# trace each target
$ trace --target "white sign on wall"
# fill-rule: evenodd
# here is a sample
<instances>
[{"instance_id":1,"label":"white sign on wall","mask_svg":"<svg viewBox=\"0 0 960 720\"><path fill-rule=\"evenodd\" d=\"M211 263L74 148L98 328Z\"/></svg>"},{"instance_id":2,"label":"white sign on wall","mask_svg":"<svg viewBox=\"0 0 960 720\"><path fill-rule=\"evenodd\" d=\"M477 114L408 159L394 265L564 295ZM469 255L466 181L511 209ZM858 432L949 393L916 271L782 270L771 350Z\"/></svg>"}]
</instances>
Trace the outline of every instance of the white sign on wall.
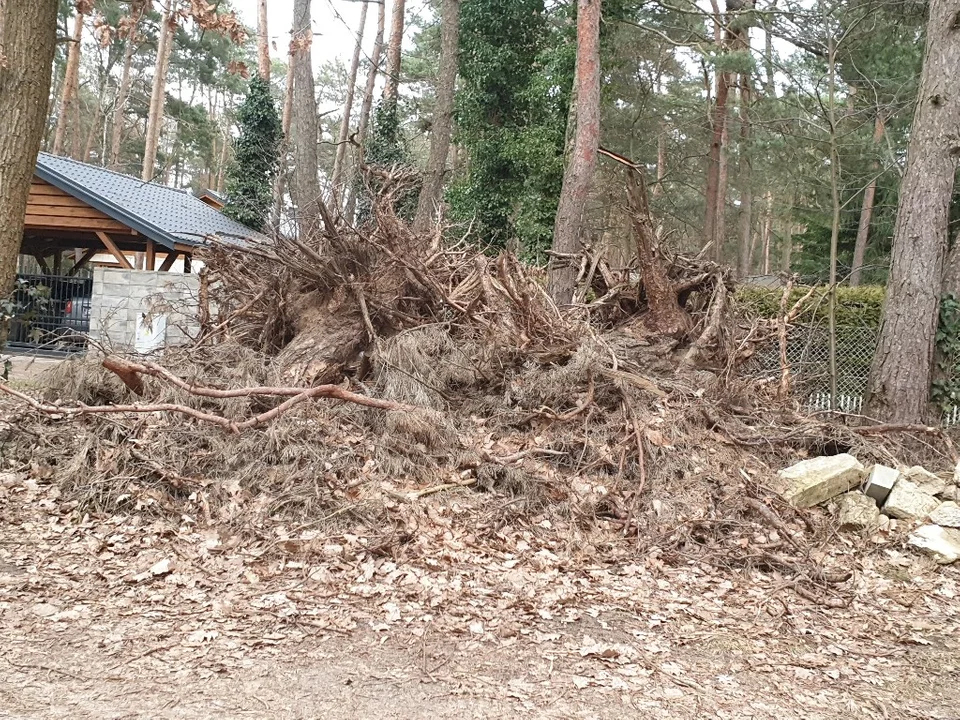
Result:
<instances>
[{"instance_id":1,"label":"white sign on wall","mask_svg":"<svg viewBox=\"0 0 960 720\"><path fill-rule=\"evenodd\" d=\"M166 315L160 314L154 314L140 313L137 318L134 347L137 354L148 354L156 351L164 346L166 333Z\"/></svg>"}]
</instances>

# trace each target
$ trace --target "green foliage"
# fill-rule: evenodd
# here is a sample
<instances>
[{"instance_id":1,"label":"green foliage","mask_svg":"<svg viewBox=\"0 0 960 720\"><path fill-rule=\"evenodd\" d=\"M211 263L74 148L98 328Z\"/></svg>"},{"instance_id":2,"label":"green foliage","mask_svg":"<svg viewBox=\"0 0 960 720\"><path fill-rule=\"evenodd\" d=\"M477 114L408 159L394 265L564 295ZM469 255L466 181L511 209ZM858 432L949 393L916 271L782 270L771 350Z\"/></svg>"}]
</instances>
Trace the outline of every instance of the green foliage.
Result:
<instances>
[{"instance_id":1,"label":"green foliage","mask_svg":"<svg viewBox=\"0 0 960 720\"><path fill-rule=\"evenodd\" d=\"M462 5L459 67L461 83L457 99L457 141L469 154L469 171L448 193L453 219L471 223L476 238L483 244L498 249L515 240L529 259L542 259L550 244L563 173L563 150L575 58L574 29L567 7L561 7L548 17L542 0L466 0Z\"/></svg>"},{"instance_id":2,"label":"green foliage","mask_svg":"<svg viewBox=\"0 0 960 720\"><path fill-rule=\"evenodd\" d=\"M391 167L398 164L404 164L407 160L407 155L401 131L398 103L395 99L377 101L374 109L372 125L372 131L367 155L367 159L370 164L385 167Z\"/></svg>"},{"instance_id":3,"label":"green foliage","mask_svg":"<svg viewBox=\"0 0 960 720\"><path fill-rule=\"evenodd\" d=\"M281 123L267 82L258 75L250 81L247 97L236 113L239 134L234 143L234 157L227 171L227 199L226 214L247 226L258 230L262 229L266 221L272 197L272 183L277 171L279 146L282 138Z\"/></svg>"},{"instance_id":4,"label":"green foliage","mask_svg":"<svg viewBox=\"0 0 960 720\"><path fill-rule=\"evenodd\" d=\"M941 299L938 328L935 336L937 355L937 377L932 384L931 395L934 402L944 410L960 405L960 300L954 294L948 294Z\"/></svg>"},{"instance_id":5,"label":"green foliage","mask_svg":"<svg viewBox=\"0 0 960 720\"><path fill-rule=\"evenodd\" d=\"M836 322L838 326L880 328L885 290L883 286L865 286L852 287L838 286L837 295ZM736 293L737 302L748 314L765 319L776 319L779 315L783 289L748 286L740 286ZM828 321L828 311L827 286L816 290L799 314L795 322L802 324L818 324ZM809 287L798 286L793 288L787 302L788 310L809 291Z\"/></svg>"}]
</instances>

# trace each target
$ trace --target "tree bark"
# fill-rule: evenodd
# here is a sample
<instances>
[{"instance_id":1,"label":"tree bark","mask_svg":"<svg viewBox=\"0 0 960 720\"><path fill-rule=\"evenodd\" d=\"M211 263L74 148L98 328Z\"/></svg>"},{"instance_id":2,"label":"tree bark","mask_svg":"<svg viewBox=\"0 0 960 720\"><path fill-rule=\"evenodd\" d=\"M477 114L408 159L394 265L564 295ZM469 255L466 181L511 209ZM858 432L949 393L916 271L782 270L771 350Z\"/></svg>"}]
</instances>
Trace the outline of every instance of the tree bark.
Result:
<instances>
[{"instance_id":1,"label":"tree bark","mask_svg":"<svg viewBox=\"0 0 960 720\"><path fill-rule=\"evenodd\" d=\"M751 99L750 76L743 72L740 76L741 113L739 174L741 187L739 248L738 257L738 277L743 278L751 273L753 242L752 243L753 213L752 163L750 146L751 138L751 128L750 111Z\"/></svg>"},{"instance_id":2,"label":"tree bark","mask_svg":"<svg viewBox=\"0 0 960 720\"><path fill-rule=\"evenodd\" d=\"M782 243L781 250L781 261L780 268L782 272L789 273L792 268L792 258L793 242L794 226L792 222L788 220Z\"/></svg>"},{"instance_id":3,"label":"tree bark","mask_svg":"<svg viewBox=\"0 0 960 720\"><path fill-rule=\"evenodd\" d=\"M377 77L380 71L384 52L385 20L385 2L378 2L378 22L374 45L370 59L371 63L368 71L360 113L358 131L358 139L361 144L365 143L372 109L373 99Z\"/></svg>"},{"instance_id":4,"label":"tree bark","mask_svg":"<svg viewBox=\"0 0 960 720\"><path fill-rule=\"evenodd\" d=\"M158 43L157 58L146 130L145 143L142 172L142 180L149 182L154 178L157 153L165 108L165 96L166 80L176 24L176 11L177 0L168 0L169 4L163 16Z\"/></svg>"},{"instance_id":5,"label":"tree bark","mask_svg":"<svg viewBox=\"0 0 960 720\"><path fill-rule=\"evenodd\" d=\"M667 135L669 131L669 127L666 122L660 121L659 132L657 139L657 154L656 177L656 183L651 191L651 196L658 197L663 193L663 183L665 179L667 171L666 167L667 161Z\"/></svg>"},{"instance_id":6,"label":"tree bark","mask_svg":"<svg viewBox=\"0 0 960 720\"><path fill-rule=\"evenodd\" d=\"M4 2L0 6L0 52L4 61L0 66L0 148L0 232L0 296L6 297L13 287L23 235L25 209L41 141L46 125L52 69L57 30L57 0L33 0L27 3Z\"/></svg>"},{"instance_id":7,"label":"tree bark","mask_svg":"<svg viewBox=\"0 0 960 720\"><path fill-rule=\"evenodd\" d=\"M690 330L690 318L680 307L676 291L656 249L656 236L649 208L646 190L642 175L632 167L628 174L627 193L642 280L643 291L647 301L648 311L644 317L644 324L654 332L676 338L680 337Z\"/></svg>"},{"instance_id":8,"label":"tree bark","mask_svg":"<svg viewBox=\"0 0 960 720\"><path fill-rule=\"evenodd\" d=\"M79 90L79 72L83 30L85 25L85 15L78 11L75 17L73 32L69 48L60 104L58 114L52 151L56 155L62 155L68 126L73 120L74 110ZM75 127L74 132L79 133L81 128Z\"/></svg>"},{"instance_id":9,"label":"tree bark","mask_svg":"<svg viewBox=\"0 0 960 720\"><path fill-rule=\"evenodd\" d=\"M440 67L436 90L436 101L432 126L430 150L414 223L415 231L426 232L432 224L441 200L443 185L453 128L453 114L458 66L458 52L460 0L443 0L441 11L441 47L439 63Z\"/></svg>"},{"instance_id":10,"label":"tree bark","mask_svg":"<svg viewBox=\"0 0 960 720\"><path fill-rule=\"evenodd\" d=\"M318 123L311 50L312 32L310 0L294 0L294 33L295 53L293 59L294 72L293 101L291 123L291 136L295 165L291 190L297 210L297 222L301 239L308 237L319 225L320 187L318 177Z\"/></svg>"},{"instance_id":11,"label":"tree bark","mask_svg":"<svg viewBox=\"0 0 960 720\"><path fill-rule=\"evenodd\" d=\"M716 73L716 91L710 119L712 138L708 156L705 191L704 245L713 244L713 258L720 259L722 248L718 240L722 238L722 233L717 230L723 226L722 218L718 218L718 211L723 212L724 204L720 202L720 189L726 132L727 104L729 92L729 75L718 69ZM720 52L724 50L724 41L723 20L717 0L711 0L714 23L714 41Z\"/></svg>"},{"instance_id":12,"label":"tree bark","mask_svg":"<svg viewBox=\"0 0 960 720\"><path fill-rule=\"evenodd\" d=\"M124 113L129 95L132 82L131 70L133 57L135 52L137 23L133 25L129 35L126 40L120 86L116 98L112 121L109 166L115 170L119 169L119 160L123 135Z\"/></svg>"},{"instance_id":13,"label":"tree bark","mask_svg":"<svg viewBox=\"0 0 960 720\"><path fill-rule=\"evenodd\" d=\"M572 302L578 270L578 263L575 258L579 250L585 208L597 161L600 125L600 74L599 35L601 11L601 0L578 0L575 92L576 102L576 126L572 152L565 169L555 224L552 253L548 269L548 292L559 307Z\"/></svg>"},{"instance_id":14,"label":"tree bark","mask_svg":"<svg viewBox=\"0 0 960 720\"><path fill-rule=\"evenodd\" d=\"M369 125L377 76L380 70L384 52L385 20L385 3L381 0L378 4L378 14L377 29L362 101L359 120L357 137L360 144L365 147ZM348 185L350 192L344 215L352 223L355 214L357 193L356 166L351 171Z\"/></svg>"},{"instance_id":15,"label":"tree bark","mask_svg":"<svg viewBox=\"0 0 960 720\"><path fill-rule=\"evenodd\" d=\"M928 415L932 369L945 257L947 251L949 212L960 149L960 25L960 0L930 0L924 60L906 167L900 192L887 293L879 342L872 369L868 399L868 413L883 421L895 423L922 422Z\"/></svg>"},{"instance_id":16,"label":"tree bark","mask_svg":"<svg viewBox=\"0 0 960 720\"><path fill-rule=\"evenodd\" d=\"M271 62L269 48L269 38L267 16L267 0L258 0L258 18L257 37L258 59L258 72L261 77L268 82L270 81L271 69Z\"/></svg>"},{"instance_id":17,"label":"tree bark","mask_svg":"<svg viewBox=\"0 0 960 720\"><path fill-rule=\"evenodd\" d=\"M765 195L765 210L762 237L762 248L763 260L762 271L764 275L768 275L771 269L770 258L771 243L773 231L773 197L771 192L767 191Z\"/></svg>"},{"instance_id":18,"label":"tree bark","mask_svg":"<svg viewBox=\"0 0 960 720\"><path fill-rule=\"evenodd\" d=\"M357 34L357 38L348 74L346 93L341 116L340 128L331 179L331 192L332 204L334 208L340 208L339 198L343 196L339 191L349 136L351 116L354 98L364 31L368 9L368 2L363 1Z\"/></svg>"},{"instance_id":19,"label":"tree bark","mask_svg":"<svg viewBox=\"0 0 960 720\"><path fill-rule=\"evenodd\" d=\"M865 190L856 238L851 272L849 283L851 287L859 286L868 243L877 186L877 179L876 175L879 170L879 164L875 161L871 166L872 176L868 185ZM875 120L875 126L873 138L876 147L882 139L884 131L884 121L879 111Z\"/></svg>"},{"instance_id":20,"label":"tree bark","mask_svg":"<svg viewBox=\"0 0 960 720\"><path fill-rule=\"evenodd\" d=\"M401 55L405 16L405 0L394 0L392 9L390 35L386 52L385 83L383 93L383 101L395 102L398 96L401 64Z\"/></svg>"}]
</instances>

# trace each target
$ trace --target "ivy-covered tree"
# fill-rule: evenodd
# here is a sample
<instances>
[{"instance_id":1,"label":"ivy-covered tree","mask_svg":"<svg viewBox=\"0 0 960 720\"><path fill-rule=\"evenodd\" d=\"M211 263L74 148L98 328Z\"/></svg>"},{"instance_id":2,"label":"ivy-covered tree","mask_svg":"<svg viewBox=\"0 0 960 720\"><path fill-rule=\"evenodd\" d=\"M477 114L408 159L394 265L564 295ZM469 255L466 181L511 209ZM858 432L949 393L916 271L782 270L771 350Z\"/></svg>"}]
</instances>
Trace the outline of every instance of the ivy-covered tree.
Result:
<instances>
[{"instance_id":1,"label":"ivy-covered tree","mask_svg":"<svg viewBox=\"0 0 960 720\"><path fill-rule=\"evenodd\" d=\"M543 0L464 0L461 11L459 69L461 81L456 110L457 132L456 141L468 154L469 170L450 192L451 217L471 224L477 240L496 249L517 240L524 255L541 259L550 245L563 174L563 150L575 55L574 28L566 6L548 15Z\"/></svg>"},{"instance_id":2,"label":"ivy-covered tree","mask_svg":"<svg viewBox=\"0 0 960 720\"><path fill-rule=\"evenodd\" d=\"M236 118L239 134L234 144L234 156L227 172L227 203L225 211L229 216L249 227L259 230L265 225L272 198L273 181L277 171L279 146L282 138L280 119L267 81L258 75L251 79L247 96L238 109Z\"/></svg>"}]
</instances>

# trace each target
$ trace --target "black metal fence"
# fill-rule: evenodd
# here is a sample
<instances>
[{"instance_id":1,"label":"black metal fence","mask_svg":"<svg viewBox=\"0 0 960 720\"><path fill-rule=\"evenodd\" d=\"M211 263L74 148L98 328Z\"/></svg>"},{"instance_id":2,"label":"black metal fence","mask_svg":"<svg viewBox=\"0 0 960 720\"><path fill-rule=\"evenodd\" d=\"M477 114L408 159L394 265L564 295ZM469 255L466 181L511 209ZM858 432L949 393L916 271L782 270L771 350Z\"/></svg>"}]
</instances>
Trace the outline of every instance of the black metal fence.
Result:
<instances>
[{"instance_id":1,"label":"black metal fence","mask_svg":"<svg viewBox=\"0 0 960 720\"><path fill-rule=\"evenodd\" d=\"M18 274L12 301L10 331L7 344L12 348L65 352L75 352L86 348L86 335L90 329L92 278L35 274Z\"/></svg>"}]
</instances>

